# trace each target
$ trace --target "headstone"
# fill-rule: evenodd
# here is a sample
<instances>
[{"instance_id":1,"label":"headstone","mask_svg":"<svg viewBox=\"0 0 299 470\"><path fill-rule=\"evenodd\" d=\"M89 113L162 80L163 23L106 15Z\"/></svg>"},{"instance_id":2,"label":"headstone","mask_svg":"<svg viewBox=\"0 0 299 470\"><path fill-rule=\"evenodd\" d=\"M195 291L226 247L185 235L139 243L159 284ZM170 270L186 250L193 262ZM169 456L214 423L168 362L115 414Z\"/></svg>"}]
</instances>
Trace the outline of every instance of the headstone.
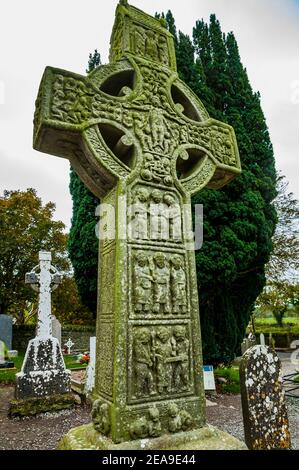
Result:
<instances>
[{"instance_id":1,"label":"headstone","mask_svg":"<svg viewBox=\"0 0 299 470\"><path fill-rule=\"evenodd\" d=\"M257 345L247 350L242 359L240 366L240 381L242 401L245 441L249 449L254 450L289 449L291 445L286 404L283 389L282 391L281 363L276 353L267 346Z\"/></svg>"},{"instance_id":2,"label":"headstone","mask_svg":"<svg viewBox=\"0 0 299 470\"><path fill-rule=\"evenodd\" d=\"M99 398L93 412L93 422L96 430L118 442L201 428L205 423L205 406L196 274L191 211L191 196L205 187L220 188L241 172L236 138L233 129L228 125L210 118L202 103L178 77L173 37L159 21L123 1L118 5L111 39L110 64L98 67L86 77L48 66L43 76L36 103L34 134L34 149L70 159L73 167L87 187L101 200L97 334L95 393Z\"/></svg>"},{"instance_id":3,"label":"headstone","mask_svg":"<svg viewBox=\"0 0 299 470\"><path fill-rule=\"evenodd\" d=\"M265 337L263 333L260 333L260 345L265 346Z\"/></svg>"},{"instance_id":4,"label":"headstone","mask_svg":"<svg viewBox=\"0 0 299 470\"><path fill-rule=\"evenodd\" d=\"M8 315L5 315L1 314L0 317L0 340L3 341L8 349L12 349L12 317Z\"/></svg>"},{"instance_id":5,"label":"headstone","mask_svg":"<svg viewBox=\"0 0 299 470\"><path fill-rule=\"evenodd\" d=\"M90 340L90 358L88 366L87 365L86 378L85 391L88 395L89 394L93 391L95 382L95 373L96 353L96 337L91 337Z\"/></svg>"},{"instance_id":6,"label":"headstone","mask_svg":"<svg viewBox=\"0 0 299 470\"><path fill-rule=\"evenodd\" d=\"M59 321L54 314L53 316L52 314L52 334L55 339L56 337L58 341L61 348L61 334L62 336L61 329L62 331L61 325Z\"/></svg>"},{"instance_id":7,"label":"headstone","mask_svg":"<svg viewBox=\"0 0 299 470\"><path fill-rule=\"evenodd\" d=\"M204 376L204 389L207 391L215 391L216 389L214 373L212 365L205 365L203 366Z\"/></svg>"},{"instance_id":8,"label":"headstone","mask_svg":"<svg viewBox=\"0 0 299 470\"><path fill-rule=\"evenodd\" d=\"M39 265L31 272L26 274L26 282L32 285L39 293L38 314L37 333L36 337L29 342L23 364L21 372L16 375L16 398L20 400L29 398L63 394L70 392L70 371L66 370L59 343L57 339L53 337L52 332L51 303L51 290L53 290L53 284L56 285L61 281L56 269L51 264L51 252L39 251Z\"/></svg>"}]
</instances>

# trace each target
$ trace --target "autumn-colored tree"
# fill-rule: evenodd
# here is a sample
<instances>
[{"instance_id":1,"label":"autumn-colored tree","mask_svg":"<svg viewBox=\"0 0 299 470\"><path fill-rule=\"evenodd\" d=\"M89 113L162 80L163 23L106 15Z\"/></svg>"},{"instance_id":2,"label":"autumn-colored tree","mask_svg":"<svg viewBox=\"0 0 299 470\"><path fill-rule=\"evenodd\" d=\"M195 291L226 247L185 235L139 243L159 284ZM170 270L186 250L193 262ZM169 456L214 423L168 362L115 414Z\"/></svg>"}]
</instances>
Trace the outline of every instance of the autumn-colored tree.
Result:
<instances>
[{"instance_id":1,"label":"autumn-colored tree","mask_svg":"<svg viewBox=\"0 0 299 470\"><path fill-rule=\"evenodd\" d=\"M279 326L283 326L283 318L290 308L298 305L299 295L299 284L293 284L285 280L280 282L278 281L274 281L266 285L263 291L260 295L257 300L256 305L258 309L261 313L271 311L276 321Z\"/></svg>"},{"instance_id":2,"label":"autumn-colored tree","mask_svg":"<svg viewBox=\"0 0 299 470\"><path fill-rule=\"evenodd\" d=\"M25 274L38 264L38 254L39 250L53 251L53 263L60 271L68 271L70 267L66 252L67 236L64 232L65 227L62 221L53 221L53 214L55 210L55 204L51 201L44 205L34 189L30 188L25 191L5 191L0 198L0 236L1 240L0 247L0 314L10 314L14 316L19 324L24 322L24 311L26 307L26 302L36 299L36 295L30 287L24 283Z\"/></svg>"},{"instance_id":3,"label":"autumn-colored tree","mask_svg":"<svg viewBox=\"0 0 299 470\"><path fill-rule=\"evenodd\" d=\"M82 304L74 277L69 276L65 276L59 288L54 291L52 295L52 312L60 322L62 324L90 325L94 323L93 315L89 309Z\"/></svg>"}]
</instances>

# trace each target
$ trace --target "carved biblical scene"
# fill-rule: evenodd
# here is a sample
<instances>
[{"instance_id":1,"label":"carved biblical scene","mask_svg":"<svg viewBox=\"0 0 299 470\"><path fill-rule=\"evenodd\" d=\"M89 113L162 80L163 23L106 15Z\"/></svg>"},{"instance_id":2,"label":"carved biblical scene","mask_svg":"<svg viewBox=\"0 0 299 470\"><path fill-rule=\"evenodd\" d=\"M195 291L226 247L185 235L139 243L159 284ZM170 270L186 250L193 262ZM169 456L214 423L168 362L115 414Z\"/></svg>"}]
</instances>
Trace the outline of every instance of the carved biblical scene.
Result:
<instances>
[{"instance_id":1,"label":"carved biblical scene","mask_svg":"<svg viewBox=\"0 0 299 470\"><path fill-rule=\"evenodd\" d=\"M169 52L168 47L167 40L166 36L157 32L153 30L148 29L136 24L134 24L131 30L131 51L136 55L155 62L158 62L165 66L169 66Z\"/></svg>"},{"instance_id":2,"label":"carved biblical scene","mask_svg":"<svg viewBox=\"0 0 299 470\"><path fill-rule=\"evenodd\" d=\"M137 187L134 192L132 202L128 210L128 230L130 239L136 241L144 241L148 240L153 241L175 242L178 243L182 242L182 217L180 204L177 195L174 193L148 187Z\"/></svg>"},{"instance_id":3,"label":"carved biblical scene","mask_svg":"<svg viewBox=\"0 0 299 470\"><path fill-rule=\"evenodd\" d=\"M79 80L72 77L66 77L57 73L54 77L52 99L51 118L56 120L68 122L75 124L79 124L86 120L90 117L91 103L91 99L93 93L83 80Z\"/></svg>"},{"instance_id":4,"label":"carved biblical scene","mask_svg":"<svg viewBox=\"0 0 299 470\"><path fill-rule=\"evenodd\" d=\"M157 398L190 391L190 345L188 328L185 324L171 326L159 325L134 327L133 332L132 373L132 382L131 387L133 399Z\"/></svg>"},{"instance_id":5,"label":"carved biblical scene","mask_svg":"<svg viewBox=\"0 0 299 470\"><path fill-rule=\"evenodd\" d=\"M159 317L169 317L169 315L175 316L188 314L188 290L185 260L183 255L158 252L139 251L135 250L133 254L132 299L134 316L144 318L148 316Z\"/></svg>"}]
</instances>

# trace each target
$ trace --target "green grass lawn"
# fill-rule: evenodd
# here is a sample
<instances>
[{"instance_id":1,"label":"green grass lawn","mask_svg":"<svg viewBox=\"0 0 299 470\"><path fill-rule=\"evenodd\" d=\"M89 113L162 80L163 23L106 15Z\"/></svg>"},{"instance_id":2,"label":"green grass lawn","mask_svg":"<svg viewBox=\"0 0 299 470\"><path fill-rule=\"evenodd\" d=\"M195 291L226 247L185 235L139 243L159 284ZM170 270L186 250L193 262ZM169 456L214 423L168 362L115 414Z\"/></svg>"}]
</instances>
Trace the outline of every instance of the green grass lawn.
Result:
<instances>
[{"instance_id":1,"label":"green grass lawn","mask_svg":"<svg viewBox=\"0 0 299 470\"><path fill-rule=\"evenodd\" d=\"M299 334L299 317L285 317L283 320L283 325L284 326L280 327L272 316L271 318L255 318L255 328L257 334L262 333L272 333L285 334L289 333L294 334Z\"/></svg>"},{"instance_id":2,"label":"green grass lawn","mask_svg":"<svg viewBox=\"0 0 299 470\"><path fill-rule=\"evenodd\" d=\"M222 377L226 379L227 383L219 385L220 392L225 393L236 393L234 394L240 393L240 386L239 367L237 366L233 366L231 367L219 367L215 369L214 368L215 379L218 375L218 377Z\"/></svg>"},{"instance_id":3,"label":"green grass lawn","mask_svg":"<svg viewBox=\"0 0 299 470\"><path fill-rule=\"evenodd\" d=\"M15 382L15 377L16 373L20 371L23 363L25 353L19 353L18 357L12 359L15 365L15 369L13 370L0 369L0 383L11 383ZM65 362L66 368L71 369L76 369L84 367L86 367L86 363L85 365L76 362L76 356L64 356L64 360Z\"/></svg>"}]
</instances>

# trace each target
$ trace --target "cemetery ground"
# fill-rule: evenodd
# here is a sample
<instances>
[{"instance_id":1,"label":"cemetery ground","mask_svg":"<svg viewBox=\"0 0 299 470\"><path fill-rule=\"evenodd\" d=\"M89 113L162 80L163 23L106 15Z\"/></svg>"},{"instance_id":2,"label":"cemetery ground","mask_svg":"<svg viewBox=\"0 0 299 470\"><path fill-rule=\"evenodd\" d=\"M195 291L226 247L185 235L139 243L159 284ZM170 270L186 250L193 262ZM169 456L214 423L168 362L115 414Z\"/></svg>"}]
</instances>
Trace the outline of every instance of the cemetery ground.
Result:
<instances>
[{"instance_id":1,"label":"cemetery ground","mask_svg":"<svg viewBox=\"0 0 299 470\"><path fill-rule=\"evenodd\" d=\"M90 422L90 416L91 408L89 404L83 401L70 410L65 410L58 412L41 414L34 417L18 418L9 419L7 415L9 406L9 401L13 398L14 390L13 382L15 371L1 371L2 381L0 381L0 425L2 437L0 445L0 450L54 450L60 440L70 429ZM207 420L209 424L216 426L239 439L244 440L241 400L239 390L238 368L236 366L231 368L216 369L217 385L217 394L207 395ZM299 449L299 398L288 398L287 401L292 443L294 449ZM64 356L67 367L71 368L74 376L80 374L81 365L75 362L75 356ZM293 370L289 353L280 353L284 375ZM17 359L15 367L20 368L23 358L21 354ZM11 374L9 379L3 380L3 374Z\"/></svg>"}]
</instances>

